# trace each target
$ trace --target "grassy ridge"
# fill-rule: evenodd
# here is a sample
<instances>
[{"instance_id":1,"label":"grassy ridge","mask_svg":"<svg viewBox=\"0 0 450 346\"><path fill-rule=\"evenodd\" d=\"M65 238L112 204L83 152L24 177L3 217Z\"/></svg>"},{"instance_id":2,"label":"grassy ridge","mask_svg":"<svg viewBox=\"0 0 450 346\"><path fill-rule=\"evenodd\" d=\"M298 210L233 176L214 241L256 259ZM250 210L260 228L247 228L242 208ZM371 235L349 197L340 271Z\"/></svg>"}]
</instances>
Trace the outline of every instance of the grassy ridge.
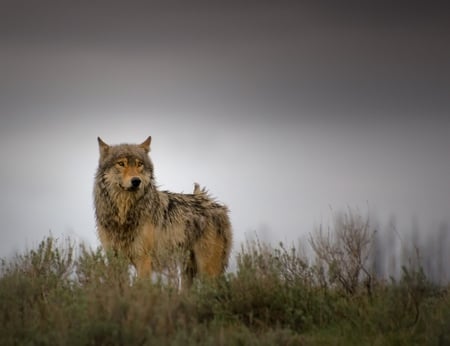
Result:
<instances>
[{"instance_id":1,"label":"grassy ridge","mask_svg":"<svg viewBox=\"0 0 450 346\"><path fill-rule=\"evenodd\" d=\"M137 281L129 275L127 261L105 255L99 250L93 251L82 246L78 248L69 242L61 244L48 236L37 248L2 263L0 282L0 345L250 345L450 345L450 292L448 288L435 286L428 282L420 268L414 269L403 268L403 276L399 281L380 282L372 278L370 291L363 277L351 292L334 280L336 270L310 263L294 248L272 247L257 241L247 243L237 255L237 270L214 282L196 281L191 290L181 293L169 280Z\"/></svg>"}]
</instances>

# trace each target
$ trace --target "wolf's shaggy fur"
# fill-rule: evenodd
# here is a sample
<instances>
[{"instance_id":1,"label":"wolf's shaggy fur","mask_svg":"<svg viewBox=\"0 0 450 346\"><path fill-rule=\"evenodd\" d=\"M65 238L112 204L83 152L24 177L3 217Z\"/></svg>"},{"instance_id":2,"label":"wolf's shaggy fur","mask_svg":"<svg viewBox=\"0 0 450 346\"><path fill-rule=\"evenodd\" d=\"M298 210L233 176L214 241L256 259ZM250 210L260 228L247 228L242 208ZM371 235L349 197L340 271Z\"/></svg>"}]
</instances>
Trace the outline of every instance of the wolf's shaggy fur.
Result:
<instances>
[{"instance_id":1,"label":"wolf's shaggy fur","mask_svg":"<svg viewBox=\"0 0 450 346\"><path fill-rule=\"evenodd\" d=\"M159 269L165 265L164 261L178 253L183 253L182 260L184 279L184 286L189 286L196 274L214 277L223 273L227 266L232 240L232 234L227 207L215 201L196 183L193 194L172 193L158 190L155 183L153 164L149 157L151 137L149 137L140 145L125 144L110 146L98 138L100 153L99 164L95 179L94 195L96 219L99 238L103 246L107 250L127 256L136 268L139 277L146 277L151 274L152 268Z\"/></svg>"}]
</instances>

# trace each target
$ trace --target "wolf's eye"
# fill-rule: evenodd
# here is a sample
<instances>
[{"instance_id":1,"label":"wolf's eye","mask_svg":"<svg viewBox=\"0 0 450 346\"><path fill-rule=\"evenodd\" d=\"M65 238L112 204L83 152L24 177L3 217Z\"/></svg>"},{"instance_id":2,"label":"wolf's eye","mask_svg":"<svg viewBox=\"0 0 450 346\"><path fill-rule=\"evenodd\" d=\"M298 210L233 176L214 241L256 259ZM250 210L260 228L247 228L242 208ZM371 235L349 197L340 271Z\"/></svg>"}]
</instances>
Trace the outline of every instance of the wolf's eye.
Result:
<instances>
[{"instance_id":1,"label":"wolf's eye","mask_svg":"<svg viewBox=\"0 0 450 346\"><path fill-rule=\"evenodd\" d=\"M137 167L142 167L143 166L143 162L142 161L138 161L137 163Z\"/></svg>"},{"instance_id":2,"label":"wolf's eye","mask_svg":"<svg viewBox=\"0 0 450 346\"><path fill-rule=\"evenodd\" d=\"M122 161L118 161L117 164L118 165L122 167L125 167L125 163Z\"/></svg>"}]
</instances>

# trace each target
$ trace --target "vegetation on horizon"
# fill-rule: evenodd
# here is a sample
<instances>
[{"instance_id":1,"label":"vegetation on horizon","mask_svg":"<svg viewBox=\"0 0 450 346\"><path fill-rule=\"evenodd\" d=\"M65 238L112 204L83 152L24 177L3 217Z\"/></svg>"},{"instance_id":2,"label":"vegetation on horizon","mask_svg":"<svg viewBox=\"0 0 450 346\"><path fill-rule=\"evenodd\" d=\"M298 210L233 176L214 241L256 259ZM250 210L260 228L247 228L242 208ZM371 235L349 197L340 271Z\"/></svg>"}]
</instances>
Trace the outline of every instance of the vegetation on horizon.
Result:
<instances>
[{"instance_id":1,"label":"vegetation on horizon","mask_svg":"<svg viewBox=\"0 0 450 346\"><path fill-rule=\"evenodd\" d=\"M411 260L402 267L402 275L399 279L381 280L371 268L374 233L367 221L350 212L336 219L334 229L327 231L319 230L309 238L314 257L308 258L295 246L287 247L283 244L272 246L256 239L243 244L236 258L236 271L213 281L197 280L189 291L180 291L171 271L152 280L137 280L130 272L127 261L84 246L76 246L69 241L62 244L51 237L44 239L37 248L18 255L12 259L2 261L0 276L0 345L26 344L34 345L325 345L450 345L450 286L439 286L429 282L421 266Z\"/></svg>"}]
</instances>

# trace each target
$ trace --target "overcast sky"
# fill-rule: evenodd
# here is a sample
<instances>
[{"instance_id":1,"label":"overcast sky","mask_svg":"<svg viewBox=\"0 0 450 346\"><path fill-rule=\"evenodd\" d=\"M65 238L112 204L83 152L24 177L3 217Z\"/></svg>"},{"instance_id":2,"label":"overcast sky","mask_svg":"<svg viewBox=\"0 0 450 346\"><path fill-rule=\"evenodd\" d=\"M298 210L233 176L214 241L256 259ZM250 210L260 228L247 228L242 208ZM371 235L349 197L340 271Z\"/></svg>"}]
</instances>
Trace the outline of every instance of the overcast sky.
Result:
<instances>
[{"instance_id":1,"label":"overcast sky","mask_svg":"<svg viewBox=\"0 0 450 346\"><path fill-rule=\"evenodd\" d=\"M67 235L97 247L92 198L93 179L98 159L97 135L108 143L139 142L152 135L152 155L157 181L163 190L192 192L194 180L208 187L211 193L230 207L237 244L254 231L270 241L292 241L329 222L333 212L352 207L370 215L382 228L394 216L402 230L418 224L424 236L450 219L450 23L447 9L435 2L389 1L320 2L240 1L150 2L85 2L3 1L0 16L0 191L0 257L34 245L50 231L56 236Z\"/></svg>"}]
</instances>

